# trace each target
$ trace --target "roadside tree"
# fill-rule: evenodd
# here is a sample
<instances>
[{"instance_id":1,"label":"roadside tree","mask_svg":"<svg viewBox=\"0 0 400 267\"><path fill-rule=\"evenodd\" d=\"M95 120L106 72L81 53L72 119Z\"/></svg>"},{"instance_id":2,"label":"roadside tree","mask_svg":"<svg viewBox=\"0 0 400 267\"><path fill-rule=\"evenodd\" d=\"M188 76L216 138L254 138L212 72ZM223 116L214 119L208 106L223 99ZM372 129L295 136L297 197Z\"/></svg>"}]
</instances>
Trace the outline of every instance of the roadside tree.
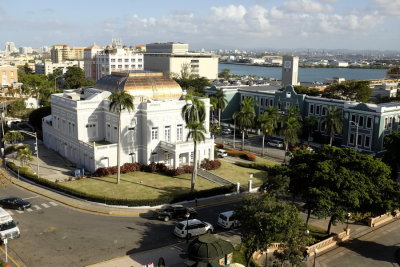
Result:
<instances>
[{"instance_id":1,"label":"roadside tree","mask_svg":"<svg viewBox=\"0 0 400 267\"><path fill-rule=\"evenodd\" d=\"M2 140L3 141L10 143L14 145L15 144L19 141L22 142L24 139L23 135L20 132L16 131L8 131L8 132L4 134L4 136Z\"/></svg>"},{"instance_id":2,"label":"roadside tree","mask_svg":"<svg viewBox=\"0 0 400 267\"><path fill-rule=\"evenodd\" d=\"M23 167L27 165L28 163L32 161L32 151L28 148L24 148L22 149L18 149L17 154L17 160L18 158L21 163L22 168Z\"/></svg>"},{"instance_id":3,"label":"roadside tree","mask_svg":"<svg viewBox=\"0 0 400 267\"><path fill-rule=\"evenodd\" d=\"M254 124L254 119L256 115L255 110L256 103L255 102L252 97L247 97L242 101L240 111L238 111L233 114L233 119L238 122L237 123L241 131L242 135L242 148L240 149L244 150L244 139L246 130L253 126Z\"/></svg>"},{"instance_id":4,"label":"roadside tree","mask_svg":"<svg viewBox=\"0 0 400 267\"><path fill-rule=\"evenodd\" d=\"M134 109L134 97L127 92L125 91L119 91L121 92L116 92L112 93L109 97L110 102L110 106L109 107L110 111L118 113L118 132L117 155L117 184L121 183L120 182L120 164L121 166L120 160L121 138L121 114L124 109L125 109L129 112L133 111Z\"/></svg>"},{"instance_id":5,"label":"roadside tree","mask_svg":"<svg viewBox=\"0 0 400 267\"><path fill-rule=\"evenodd\" d=\"M258 117L257 122L258 127L260 130L262 134L262 156L264 156L265 138L267 136L272 136L275 132L278 126L279 116L277 107L274 107L270 106L265 112Z\"/></svg>"},{"instance_id":6,"label":"roadside tree","mask_svg":"<svg viewBox=\"0 0 400 267\"><path fill-rule=\"evenodd\" d=\"M301 128L301 124L298 117L299 113L297 107L293 106L291 106L282 117L281 121L282 123L281 134L283 135L284 141L285 151L284 162L285 164L287 160L287 156L289 153L289 145L293 145L297 143L299 134Z\"/></svg>"},{"instance_id":7,"label":"roadside tree","mask_svg":"<svg viewBox=\"0 0 400 267\"><path fill-rule=\"evenodd\" d=\"M325 126L325 130L326 130L330 137L330 141L329 144L332 145L335 133L339 133L342 131L343 119L343 114L342 109L339 109L335 106L330 106L327 110L327 114L322 120Z\"/></svg>"},{"instance_id":8,"label":"roadside tree","mask_svg":"<svg viewBox=\"0 0 400 267\"><path fill-rule=\"evenodd\" d=\"M191 137L194 144L194 149L193 153L194 157L192 177L191 178L191 192L194 192L197 176L197 143L205 140L206 130L204 126L205 120L205 109L204 102L198 98L191 95L187 95L186 100L186 104L182 108L181 115L184 120L186 124L186 128L190 130L189 131L187 137L188 141Z\"/></svg>"}]
</instances>

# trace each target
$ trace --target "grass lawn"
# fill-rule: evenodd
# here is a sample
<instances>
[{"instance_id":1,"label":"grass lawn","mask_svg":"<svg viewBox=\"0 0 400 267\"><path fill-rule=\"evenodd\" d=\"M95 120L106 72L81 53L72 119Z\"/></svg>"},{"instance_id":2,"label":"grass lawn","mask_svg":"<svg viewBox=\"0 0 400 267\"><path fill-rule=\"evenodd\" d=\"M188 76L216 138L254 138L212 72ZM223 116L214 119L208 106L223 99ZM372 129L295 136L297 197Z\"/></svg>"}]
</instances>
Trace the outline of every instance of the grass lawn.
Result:
<instances>
[{"instance_id":1,"label":"grass lawn","mask_svg":"<svg viewBox=\"0 0 400 267\"><path fill-rule=\"evenodd\" d=\"M250 174L253 174L253 187L257 187L261 185L263 181L262 178L265 174L265 171L248 168L241 167L231 163L225 161L221 161L221 166L219 169L210 171L234 183L239 182L242 186L247 186L248 182L250 178ZM276 162L257 157L256 163L263 163L271 166L277 164Z\"/></svg>"},{"instance_id":2,"label":"grass lawn","mask_svg":"<svg viewBox=\"0 0 400 267\"><path fill-rule=\"evenodd\" d=\"M76 189L83 192L87 192L99 196L109 198L132 199L156 199L166 197L173 196L190 191L190 174L187 174L176 177L171 177L153 173L141 172L131 172L133 173L121 174L121 181L119 185L116 184L116 175L105 177L95 177L61 183L65 186ZM196 190L203 190L218 187L218 185L209 181L199 177L196 184Z\"/></svg>"}]
</instances>

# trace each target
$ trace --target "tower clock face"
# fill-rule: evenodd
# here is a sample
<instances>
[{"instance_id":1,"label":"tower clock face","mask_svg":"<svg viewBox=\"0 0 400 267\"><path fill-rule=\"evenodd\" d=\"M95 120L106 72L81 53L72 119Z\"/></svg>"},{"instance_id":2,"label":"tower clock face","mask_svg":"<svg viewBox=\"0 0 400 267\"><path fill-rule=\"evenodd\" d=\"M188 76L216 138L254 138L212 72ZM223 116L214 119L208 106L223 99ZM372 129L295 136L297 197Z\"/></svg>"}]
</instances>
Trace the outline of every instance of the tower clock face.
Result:
<instances>
[{"instance_id":1,"label":"tower clock face","mask_svg":"<svg viewBox=\"0 0 400 267\"><path fill-rule=\"evenodd\" d=\"M284 64L284 68L286 69L290 69L291 67L291 61L285 61Z\"/></svg>"}]
</instances>

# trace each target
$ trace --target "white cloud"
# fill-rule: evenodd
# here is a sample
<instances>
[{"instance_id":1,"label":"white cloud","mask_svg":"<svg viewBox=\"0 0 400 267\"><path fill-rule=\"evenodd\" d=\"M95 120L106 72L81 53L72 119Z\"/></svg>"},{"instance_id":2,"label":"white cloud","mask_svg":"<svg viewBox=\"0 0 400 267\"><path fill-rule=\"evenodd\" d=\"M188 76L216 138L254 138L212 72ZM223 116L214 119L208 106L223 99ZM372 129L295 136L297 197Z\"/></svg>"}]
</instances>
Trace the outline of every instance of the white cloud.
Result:
<instances>
[{"instance_id":1,"label":"white cloud","mask_svg":"<svg viewBox=\"0 0 400 267\"><path fill-rule=\"evenodd\" d=\"M313 13L324 12L331 12L333 11L333 7L331 5L327 4L322 4L316 1L308 0L294 0L292 1L283 3L283 8L288 11L297 12Z\"/></svg>"},{"instance_id":2,"label":"white cloud","mask_svg":"<svg viewBox=\"0 0 400 267\"><path fill-rule=\"evenodd\" d=\"M379 10L386 14L395 16L400 17L400 1L396 0L374 0L374 1L378 6Z\"/></svg>"}]
</instances>

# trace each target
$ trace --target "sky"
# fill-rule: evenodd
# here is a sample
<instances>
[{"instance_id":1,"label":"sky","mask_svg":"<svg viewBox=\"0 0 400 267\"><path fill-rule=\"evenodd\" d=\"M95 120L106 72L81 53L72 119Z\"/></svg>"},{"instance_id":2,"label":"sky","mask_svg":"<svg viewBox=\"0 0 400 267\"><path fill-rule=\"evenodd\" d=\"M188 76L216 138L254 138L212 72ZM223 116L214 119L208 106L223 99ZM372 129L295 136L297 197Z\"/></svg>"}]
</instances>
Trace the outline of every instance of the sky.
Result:
<instances>
[{"instance_id":1,"label":"sky","mask_svg":"<svg viewBox=\"0 0 400 267\"><path fill-rule=\"evenodd\" d=\"M190 50L234 49L257 50L280 49L297 49L301 48L318 49L385 50L400 50L400 0L241 0L152 0L148 1L126 0L71 0L67 1L41 0L22 0L14 1L0 0L0 49L4 50L5 41L13 41L17 47L26 46L37 48L45 45L64 44L72 46L106 45L111 43L111 38L120 38L125 45L135 45L159 42L179 42L188 43Z\"/></svg>"}]
</instances>

